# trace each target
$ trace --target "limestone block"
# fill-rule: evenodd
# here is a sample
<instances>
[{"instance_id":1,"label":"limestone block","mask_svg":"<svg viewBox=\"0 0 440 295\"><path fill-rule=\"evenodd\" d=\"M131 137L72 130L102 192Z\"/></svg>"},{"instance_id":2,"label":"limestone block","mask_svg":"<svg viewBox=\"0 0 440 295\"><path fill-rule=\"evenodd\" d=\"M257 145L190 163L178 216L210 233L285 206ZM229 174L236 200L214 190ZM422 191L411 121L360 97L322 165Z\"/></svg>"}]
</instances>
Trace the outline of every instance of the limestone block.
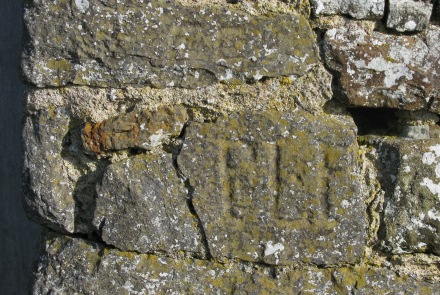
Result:
<instances>
[{"instance_id":1,"label":"limestone block","mask_svg":"<svg viewBox=\"0 0 440 295\"><path fill-rule=\"evenodd\" d=\"M319 0L311 0L312 5L312 9L315 16L325 15L346 14L357 19L380 19L383 17L385 8L385 0Z\"/></svg>"},{"instance_id":2,"label":"limestone block","mask_svg":"<svg viewBox=\"0 0 440 295\"><path fill-rule=\"evenodd\" d=\"M215 123L191 124L187 129L182 150L178 157L179 168L188 179L194 191L192 195L194 206L202 222L212 256L219 259L236 258L256 262L263 262L278 265L289 265L301 262L320 264L353 263L362 255L365 237L364 203L360 195L358 178L355 173L357 145L354 126L327 116L315 116L299 111L288 113L270 111L266 112L245 112L218 119Z\"/></svg>"},{"instance_id":3,"label":"limestone block","mask_svg":"<svg viewBox=\"0 0 440 295\"><path fill-rule=\"evenodd\" d=\"M175 252L182 251L195 253L203 250L197 227L197 222L191 213L187 205L187 198L188 192L183 183L178 177L172 162L172 156L168 154L151 155L145 154L132 157L109 165L104 175L102 182L98 185L97 192L96 206L93 223L104 241L122 250L129 250L144 253L155 251Z\"/></svg>"},{"instance_id":4,"label":"limestone block","mask_svg":"<svg viewBox=\"0 0 440 295\"><path fill-rule=\"evenodd\" d=\"M421 31L427 28L428 26L433 8L433 4L428 1L400 0L389 0L389 12L387 16L386 27L396 30L400 32L406 32Z\"/></svg>"},{"instance_id":5,"label":"limestone block","mask_svg":"<svg viewBox=\"0 0 440 295\"><path fill-rule=\"evenodd\" d=\"M394 272L383 268L372 268L368 266L331 268L306 267L302 269L274 268L259 266L251 266L245 263L233 262L223 264L211 261L186 258L177 258L128 252L106 248L97 243L49 233L42 244L41 254L38 263L33 284L33 294L48 294L52 293L67 294L336 294L435 294L440 285L417 281L405 275L398 275Z\"/></svg>"},{"instance_id":6,"label":"limestone block","mask_svg":"<svg viewBox=\"0 0 440 295\"><path fill-rule=\"evenodd\" d=\"M26 118L23 134L24 144L25 205L25 209L30 218L42 224L61 231L74 232L75 228L75 213L76 203L74 198L75 182L81 175L72 165L69 161L62 156L63 144L63 139L67 134L70 121L69 115L65 108L60 108L41 111L34 116L30 116Z\"/></svg>"},{"instance_id":7,"label":"limestone block","mask_svg":"<svg viewBox=\"0 0 440 295\"><path fill-rule=\"evenodd\" d=\"M83 130L83 140L85 148L99 155L103 151L107 151L131 148L137 148L146 150L150 150L166 142L171 137L178 137L182 131L184 125L188 120L189 117L185 108L181 106L171 107L161 107L154 111L148 111L132 112L128 114L123 114L98 123L87 123Z\"/></svg>"},{"instance_id":8,"label":"limestone block","mask_svg":"<svg viewBox=\"0 0 440 295\"><path fill-rule=\"evenodd\" d=\"M354 25L350 27L328 30L325 36L325 52L326 62L329 67L340 73L340 98L350 105L368 107L384 107L411 110L429 109L433 112L439 113L440 87L440 66L439 62L440 50L438 44L440 44L440 28L432 27L426 32L425 36L393 36L375 32L368 33L359 27Z\"/></svg>"},{"instance_id":9,"label":"limestone block","mask_svg":"<svg viewBox=\"0 0 440 295\"><path fill-rule=\"evenodd\" d=\"M189 7L163 0L153 1L131 1L122 5L116 1L68 1L56 0L52 1L31 1L25 9L25 22L30 36L23 54L22 69L28 81L40 87L71 84L107 87L121 87L127 85L150 85L158 88L169 87L199 88L219 81L229 84L242 84L248 81L259 80L263 77L273 77L294 75L301 76L318 63L318 55L312 30L303 16L278 14L276 18L265 16L254 16L226 7L208 7L201 9Z\"/></svg>"},{"instance_id":10,"label":"limestone block","mask_svg":"<svg viewBox=\"0 0 440 295\"><path fill-rule=\"evenodd\" d=\"M381 182L385 192L385 198L383 216L383 223L380 231L383 247L393 253L404 253L423 252L440 254L440 238L438 234L440 227L440 143L439 139L415 140L389 139L377 139L372 142L379 152L383 170Z\"/></svg>"},{"instance_id":11,"label":"limestone block","mask_svg":"<svg viewBox=\"0 0 440 295\"><path fill-rule=\"evenodd\" d=\"M25 209L30 218L53 229L70 233L87 233L91 231L91 221L93 217L95 185L101 176L101 172L107 164L105 160L99 162L84 155L80 135L80 128L70 112L69 107L65 106L56 107L50 106L27 115L23 132L24 150L24 175Z\"/></svg>"}]
</instances>

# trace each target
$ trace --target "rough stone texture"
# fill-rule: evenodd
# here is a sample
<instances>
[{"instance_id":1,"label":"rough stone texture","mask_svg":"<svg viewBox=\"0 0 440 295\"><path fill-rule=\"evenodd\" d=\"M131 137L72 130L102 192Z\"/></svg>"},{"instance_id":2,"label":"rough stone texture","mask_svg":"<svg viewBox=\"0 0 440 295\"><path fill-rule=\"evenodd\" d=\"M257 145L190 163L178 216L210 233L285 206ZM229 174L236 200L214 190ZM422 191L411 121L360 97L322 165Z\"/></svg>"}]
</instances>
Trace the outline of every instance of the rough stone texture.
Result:
<instances>
[{"instance_id":1,"label":"rough stone texture","mask_svg":"<svg viewBox=\"0 0 440 295\"><path fill-rule=\"evenodd\" d=\"M65 106L69 107L72 115L86 121L98 122L127 113L131 110L154 110L164 106L183 104L218 113L252 109L261 110L276 109L282 111L292 110L299 106L312 112L321 112L323 106L333 95L331 87L332 75L322 66L318 66L310 70L305 76L265 80L265 82L233 86L218 84L199 89L168 88L159 90L148 87L134 87L128 86L123 89L98 88L80 87L33 89L29 90L26 97L26 105L29 113L44 109Z\"/></svg>"},{"instance_id":2,"label":"rough stone texture","mask_svg":"<svg viewBox=\"0 0 440 295\"><path fill-rule=\"evenodd\" d=\"M155 251L174 252L180 251L191 252L202 252L201 238L198 233L197 222L190 212L187 203L188 192L183 183L178 177L172 162L172 156L168 154L150 155L146 154L135 156L120 162L115 162L108 166L102 181L98 186L96 205L93 222L105 242L115 246L119 249L147 253Z\"/></svg>"},{"instance_id":3,"label":"rough stone texture","mask_svg":"<svg viewBox=\"0 0 440 295\"><path fill-rule=\"evenodd\" d=\"M68 130L70 119L64 107L50 110L42 111L33 117L27 117L23 133L25 149L25 175L27 182L25 188L25 207L29 216L40 223L62 231L74 232L75 228L75 217L74 182L81 176L76 170L72 173L73 168L69 161L63 158L61 154L63 147L63 142Z\"/></svg>"},{"instance_id":4,"label":"rough stone texture","mask_svg":"<svg viewBox=\"0 0 440 295\"><path fill-rule=\"evenodd\" d=\"M313 14L316 16L327 15L343 14L347 14L357 19L380 19L383 17L385 8L385 0L319 0L311 0Z\"/></svg>"},{"instance_id":5,"label":"rough stone texture","mask_svg":"<svg viewBox=\"0 0 440 295\"><path fill-rule=\"evenodd\" d=\"M179 294L435 294L440 285L417 281L405 275L398 276L395 272L382 268L371 268L367 266L318 269L311 267L300 270L254 266L244 263L231 262L224 264L203 260L184 258L175 259L168 257L117 251L117 249L108 249L99 244L49 233L42 244L41 254L35 275L34 294L49 294L53 293L66 294Z\"/></svg>"},{"instance_id":6,"label":"rough stone texture","mask_svg":"<svg viewBox=\"0 0 440 295\"><path fill-rule=\"evenodd\" d=\"M432 26L426 33L424 38L417 36L395 36L387 35L377 32L368 33L359 27L353 25L352 27L328 30L325 36L325 55L328 66L340 74L340 89L347 103L355 106L396 108L410 110L428 109L439 114L440 88L439 82L440 76L440 66L439 62L440 52L439 46L440 42L440 29Z\"/></svg>"},{"instance_id":7,"label":"rough stone texture","mask_svg":"<svg viewBox=\"0 0 440 295\"><path fill-rule=\"evenodd\" d=\"M98 123L87 123L83 130L83 140L85 148L99 155L101 151L116 150L130 148L137 148L146 150L150 150L166 142L172 137L178 137L189 118L185 107L180 106L174 107L162 107L154 111L149 111L133 112L115 117Z\"/></svg>"},{"instance_id":8,"label":"rough stone texture","mask_svg":"<svg viewBox=\"0 0 440 295\"><path fill-rule=\"evenodd\" d=\"M430 137L430 127L426 125L418 125L414 126L410 125L406 125L401 128L400 136L403 137L414 139L429 139Z\"/></svg>"},{"instance_id":9,"label":"rough stone texture","mask_svg":"<svg viewBox=\"0 0 440 295\"><path fill-rule=\"evenodd\" d=\"M49 228L42 238L41 255L35 270L34 294L405 294L437 294L440 286L439 202L440 198L440 128L438 124L440 109L440 29L436 15L438 0L410 3L425 7L435 4L431 24L427 25L429 10L398 10L410 1L346 0L241 0L234 4L224 0L124 0L32 0L25 3L26 34L22 68L30 85L26 95L26 124L24 129L26 192L25 206L30 217ZM398 16L400 24L387 27ZM414 31L398 32L405 25Z\"/></svg>"},{"instance_id":10,"label":"rough stone texture","mask_svg":"<svg viewBox=\"0 0 440 295\"><path fill-rule=\"evenodd\" d=\"M234 114L210 124L191 124L187 129L181 153L178 157L179 168L188 179L194 190L192 195L194 206L202 222L212 256L218 258L237 258L249 261L286 265L302 262L320 264L353 263L359 260L365 241L364 203L359 194L359 185L355 172L355 155L357 148L353 126L325 116L315 116L302 112L282 113L273 111L258 113L249 112Z\"/></svg>"},{"instance_id":11,"label":"rough stone texture","mask_svg":"<svg viewBox=\"0 0 440 295\"><path fill-rule=\"evenodd\" d=\"M102 170L109 164L107 160L98 161L94 158L87 157L83 151L80 134L80 123L72 116L68 107L52 107L34 112L27 117L23 131L24 145L24 181L25 201L24 206L30 218L50 228L69 233L78 232L87 233L91 231L91 221L93 217L95 186L102 174Z\"/></svg>"},{"instance_id":12,"label":"rough stone texture","mask_svg":"<svg viewBox=\"0 0 440 295\"><path fill-rule=\"evenodd\" d=\"M440 254L440 239L438 233L440 226L440 145L439 139L417 140L393 139L380 139L376 138L369 143L377 148L382 166L380 182L386 193L385 198L382 225L380 232L383 246L386 250L396 254L405 253L422 252Z\"/></svg>"},{"instance_id":13,"label":"rough stone texture","mask_svg":"<svg viewBox=\"0 0 440 295\"><path fill-rule=\"evenodd\" d=\"M429 24L430 19L433 8L433 4L428 1L400 0L389 0L389 11L387 17L386 26L399 32L406 32L421 31L427 28Z\"/></svg>"},{"instance_id":14,"label":"rough stone texture","mask_svg":"<svg viewBox=\"0 0 440 295\"><path fill-rule=\"evenodd\" d=\"M159 0L146 3L131 1L123 6L113 1L57 1L34 1L26 6L25 19L30 38L23 55L23 68L26 79L38 86L59 86L71 83L81 85L120 87L126 85L150 85L160 88L170 86L193 88L204 86L220 81L230 84L239 84L267 77L302 75L319 62L312 32L305 18L298 15L278 15L276 23L268 16L251 16L232 9L207 7L201 10Z\"/></svg>"}]
</instances>

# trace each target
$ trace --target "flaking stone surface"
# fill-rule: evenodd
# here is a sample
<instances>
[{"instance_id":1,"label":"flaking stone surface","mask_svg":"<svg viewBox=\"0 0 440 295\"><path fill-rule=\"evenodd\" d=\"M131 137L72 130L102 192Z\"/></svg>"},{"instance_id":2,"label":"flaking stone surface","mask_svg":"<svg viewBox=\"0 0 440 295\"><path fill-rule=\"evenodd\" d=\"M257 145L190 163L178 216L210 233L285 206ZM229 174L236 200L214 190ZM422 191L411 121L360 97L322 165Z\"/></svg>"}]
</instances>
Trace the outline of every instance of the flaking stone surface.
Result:
<instances>
[{"instance_id":1,"label":"flaking stone surface","mask_svg":"<svg viewBox=\"0 0 440 295\"><path fill-rule=\"evenodd\" d=\"M188 127L181 153L178 157L178 165L194 190L192 196L195 209L201 220L212 256L219 259L233 258L279 265L287 265L303 262L319 264L354 263L362 256L365 239L364 205L360 195L358 178L355 174L355 156L357 148L354 126L325 116L315 116L300 111L289 113L269 112L245 112L218 119L215 123L193 123Z\"/></svg>"},{"instance_id":2,"label":"flaking stone surface","mask_svg":"<svg viewBox=\"0 0 440 295\"><path fill-rule=\"evenodd\" d=\"M384 107L412 110L428 109L436 113L440 113L440 83L440 50L438 44L440 44L440 28L433 26L425 32L423 36L397 36L387 35L376 31L369 33L355 25L348 27L328 30L325 35L325 53L327 66L340 73L340 86L343 96L347 103L354 106L373 107Z\"/></svg>"},{"instance_id":3,"label":"flaking stone surface","mask_svg":"<svg viewBox=\"0 0 440 295\"><path fill-rule=\"evenodd\" d=\"M383 17L385 8L385 0L311 0L312 10L315 16L327 15L346 14L357 19L380 19Z\"/></svg>"},{"instance_id":4,"label":"flaking stone surface","mask_svg":"<svg viewBox=\"0 0 440 295\"><path fill-rule=\"evenodd\" d=\"M438 233L440 229L440 143L439 139L417 140L393 139L376 139L372 142L379 152L383 174L380 180L385 191L385 198L382 225L380 233L384 248L395 254L408 253L431 253L440 254L440 239Z\"/></svg>"},{"instance_id":5,"label":"flaking stone surface","mask_svg":"<svg viewBox=\"0 0 440 295\"><path fill-rule=\"evenodd\" d=\"M278 15L275 22L268 16L252 16L232 9L207 7L201 10L165 1L131 1L122 5L118 2L93 0L85 1L56 1L33 1L26 6L24 19L30 37L24 50L22 67L27 80L40 87L71 84L107 87L120 87L126 85L149 85L160 88L169 86L189 88L201 87L220 81L230 84L242 84L247 81L260 80L263 76L271 77L295 75L302 75L319 62L313 34L305 18L298 15Z\"/></svg>"},{"instance_id":6,"label":"flaking stone surface","mask_svg":"<svg viewBox=\"0 0 440 295\"><path fill-rule=\"evenodd\" d=\"M178 177L172 162L172 156L168 154L161 154L151 155L146 154L134 156L109 165L104 175L102 182L98 185L95 215L93 223L104 241L122 250L130 250L145 253L156 251L173 252L182 251L196 253L202 251L202 243L197 228L197 221L192 215L187 205L187 198L188 192L183 183Z\"/></svg>"},{"instance_id":7,"label":"flaking stone surface","mask_svg":"<svg viewBox=\"0 0 440 295\"><path fill-rule=\"evenodd\" d=\"M417 294L424 295L435 294L440 285L417 281L405 275L398 275L394 272L383 268L372 268L368 266L329 268L306 267L302 269L292 269L252 266L248 264L231 262L223 264L210 261L185 258L174 258L120 251L116 249L109 249L100 244L48 232L44 238L34 278L32 293L37 294L198 294L341 294Z\"/></svg>"}]
</instances>

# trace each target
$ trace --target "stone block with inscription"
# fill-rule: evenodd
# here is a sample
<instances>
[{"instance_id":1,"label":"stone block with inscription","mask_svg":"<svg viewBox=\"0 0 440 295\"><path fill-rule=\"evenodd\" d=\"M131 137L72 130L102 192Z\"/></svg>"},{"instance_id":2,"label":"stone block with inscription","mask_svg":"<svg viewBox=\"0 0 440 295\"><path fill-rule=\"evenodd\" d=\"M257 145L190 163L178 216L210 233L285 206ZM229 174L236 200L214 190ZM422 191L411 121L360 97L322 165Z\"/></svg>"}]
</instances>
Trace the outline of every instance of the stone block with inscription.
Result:
<instances>
[{"instance_id":1,"label":"stone block with inscription","mask_svg":"<svg viewBox=\"0 0 440 295\"><path fill-rule=\"evenodd\" d=\"M218 119L216 123L193 123L187 129L182 150L178 158L179 167L188 179L193 189L192 201L204 228L211 255L217 258L233 258L279 265L286 265L302 262L320 264L355 263L362 255L365 236L364 204L359 192L359 184L355 173L356 167L355 155L357 150L356 134L352 125L327 116L316 116L301 112L285 113L272 111L260 113L245 112Z\"/></svg>"}]
</instances>

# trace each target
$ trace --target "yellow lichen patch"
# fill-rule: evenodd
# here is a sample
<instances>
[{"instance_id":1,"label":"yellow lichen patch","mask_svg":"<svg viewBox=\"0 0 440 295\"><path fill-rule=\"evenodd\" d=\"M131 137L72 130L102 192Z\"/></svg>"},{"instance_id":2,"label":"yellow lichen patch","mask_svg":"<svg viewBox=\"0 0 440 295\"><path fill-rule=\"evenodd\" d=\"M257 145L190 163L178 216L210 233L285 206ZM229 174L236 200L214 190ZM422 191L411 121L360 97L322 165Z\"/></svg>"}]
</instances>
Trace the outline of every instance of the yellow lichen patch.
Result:
<instances>
[{"instance_id":1,"label":"yellow lichen patch","mask_svg":"<svg viewBox=\"0 0 440 295\"><path fill-rule=\"evenodd\" d=\"M52 70L66 72L71 72L72 70L72 66L70 62L68 60L64 59L57 60L55 59L51 59L47 61L47 67Z\"/></svg>"}]
</instances>

